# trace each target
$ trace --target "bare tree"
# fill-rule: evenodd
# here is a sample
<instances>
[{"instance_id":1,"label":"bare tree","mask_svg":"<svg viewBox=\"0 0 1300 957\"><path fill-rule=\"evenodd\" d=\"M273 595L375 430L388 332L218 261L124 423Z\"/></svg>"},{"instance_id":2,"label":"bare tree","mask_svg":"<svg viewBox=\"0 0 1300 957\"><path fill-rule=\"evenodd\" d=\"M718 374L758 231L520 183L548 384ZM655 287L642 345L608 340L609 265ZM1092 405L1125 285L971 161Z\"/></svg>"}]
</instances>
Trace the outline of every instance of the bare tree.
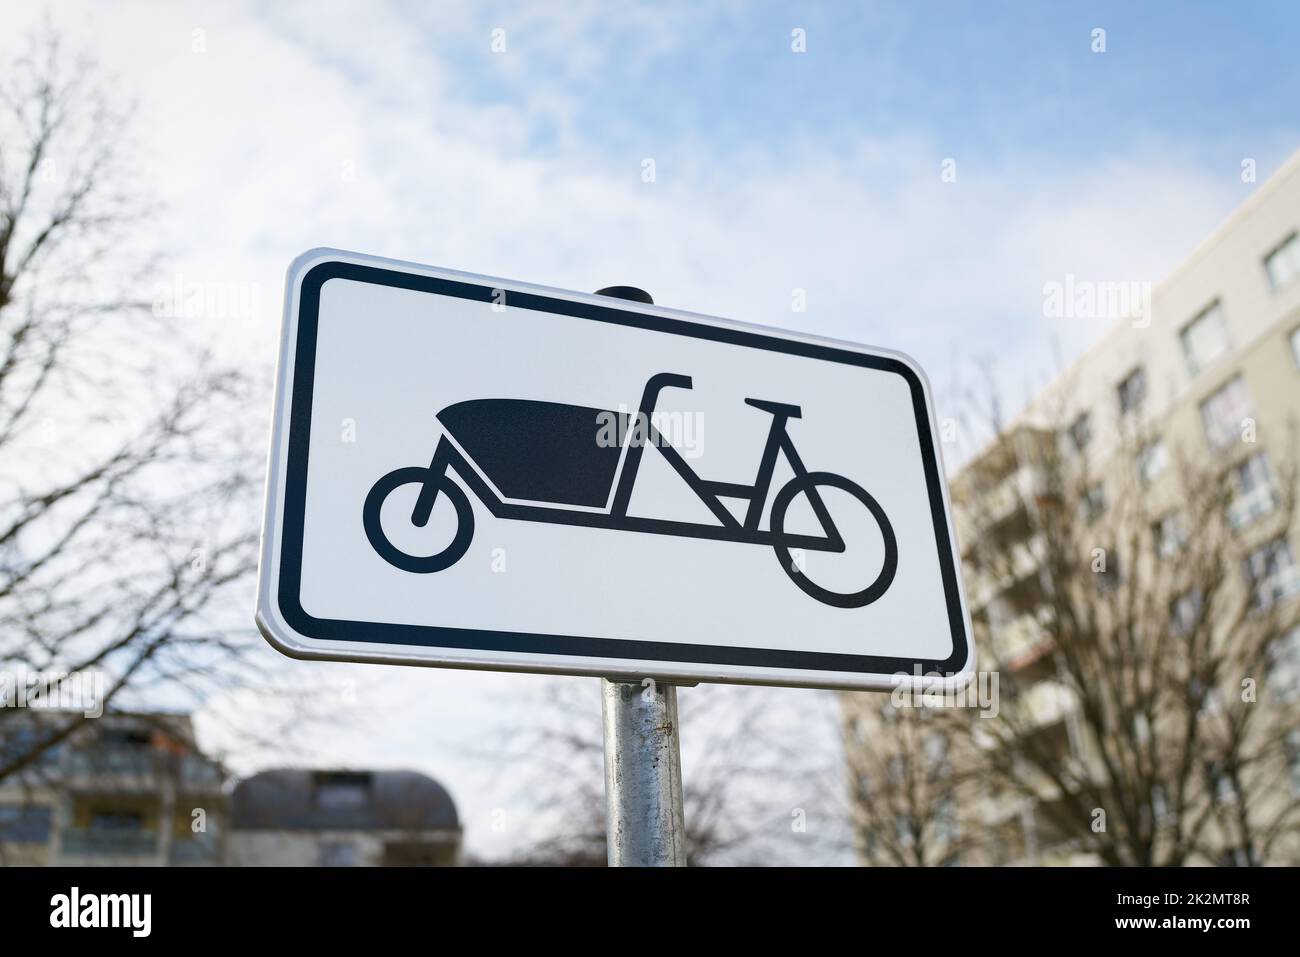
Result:
<instances>
[{"instance_id":1,"label":"bare tree","mask_svg":"<svg viewBox=\"0 0 1300 957\"><path fill-rule=\"evenodd\" d=\"M246 581L255 564L256 531L251 520L260 470L243 411L246 385L239 375L217 368L189 340L176 319L157 315L140 291L150 274L147 207L138 201L123 152L126 116L111 105L91 64L67 54L49 33L33 41L30 52L4 71L0 95L0 502L0 671L103 673L106 702L138 692L198 692L230 670L251 629L220 617L221 598ZM74 732L86 718L69 713L46 734L0 752L0 780L31 765L44 751ZM15 712L0 708L0 738Z\"/></svg>"},{"instance_id":2,"label":"bare tree","mask_svg":"<svg viewBox=\"0 0 1300 957\"><path fill-rule=\"evenodd\" d=\"M1043 851L1088 854L1110 865L1254 864L1296 861L1300 818L1293 776L1300 747L1296 578L1289 568L1288 536L1296 529L1295 440L1275 422L1267 435L1270 466L1263 465L1255 422L1213 453L1168 442L1161 471L1152 429L1138 420L1108 442L1068 415L1070 384L1013 425L1005 422L988 369L958 404L970 414L960 431L984 440L952 486L981 669L998 675L1001 694L995 721L970 710L898 709L892 701L855 696L844 698L847 765L858 856L867 863L919 865L1040 859ZM1245 495L1243 473L1268 481Z\"/></svg>"},{"instance_id":3,"label":"bare tree","mask_svg":"<svg viewBox=\"0 0 1300 957\"><path fill-rule=\"evenodd\" d=\"M1045 424L999 427L987 453L965 470L954 494L964 518L967 574L975 593L987 587L996 598L974 601L982 666L1000 672L1003 698L999 721L972 722L998 805L1028 807L1044 828L1040 840L1093 855L1110 865L1257 864L1274 861L1300 823L1283 749L1298 725L1296 710L1267 680L1298 620L1291 582L1279 575L1289 532L1294 529L1296 477L1287 436L1272 432L1273 490L1266 507L1248 515L1239 487L1240 467L1258 451L1253 431L1213 456L1195 448L1165 449L1168 465L1158 477L1150 432L1137 425L1103 454L1081 453L1090 437L1049 416ZM1104 475L1093 472L1094 461L1105 461Z\"/></svg>"},{"instance_id":4,"label":"bare tree","mask_svg":"<svg viewBox=\"0 0 1300 957\"><path fill-rule=\"evenodd\" d=\"M944 707L921 706L921 697L908 695L901 704L894 695L864 694L845 697L843 726L850 812L855 850L861 862L871 866L948 866L962 863L973 852L982 853L1000 838L997 829L971 827L961 812L988 796L984 757L980 749L973 747L967 724L972 718L968 712L952 710L945 699L934 701Z\"/></svg>"},{"instance_id":5,"label":"bare tree","mask_svg":"<svg viewBox=\"0 0 1300 957\"><path fill-rule=\"evenodd\" d=\"M818 692L702 685L680 690L687 859L690 865L800 863L816 862L846 845L846 829L836 826L846 815L838 749L818 749L814 743L833 741L836 719L835 700ZM586 679L552 679L521 708L528 720L504 733L482 756L511 776L530 819L518 826L526 834L510 862L575 866L604 866L606 853L603 745L598 682Z\"/></svg>"}]
</instances>

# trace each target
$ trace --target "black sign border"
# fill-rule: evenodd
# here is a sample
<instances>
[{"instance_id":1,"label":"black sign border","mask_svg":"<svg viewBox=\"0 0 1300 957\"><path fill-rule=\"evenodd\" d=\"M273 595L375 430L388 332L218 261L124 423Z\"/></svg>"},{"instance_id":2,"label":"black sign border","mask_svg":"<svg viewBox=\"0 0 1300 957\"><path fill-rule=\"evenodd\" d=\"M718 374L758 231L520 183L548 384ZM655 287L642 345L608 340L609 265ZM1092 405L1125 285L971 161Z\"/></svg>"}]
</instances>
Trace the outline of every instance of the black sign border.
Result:
<instances>
[{"instance_id":1,"label":"black sign border","mask_svg":"<svg viewBox=\"0 0 1300 957\"><path fill-rule=\"evenodd\" d=\"M306 491L321 286L336 278L492 304L498 287L340 261L327 261L308 269L300 284L283 508L278 596L279 610L287 624L307 639L543 655L657 661L675 665L721 665L886 675L901 673L952 676L967 662L969 645L945 509L940 475L922 383L913 369L901 360L747 331L508 289L508 308L532 310L893 372L903 377L909 387L917 426L953 644L952 655L941 661L892 657L565 635L553 635L317 618L307 613L300 603Z\"/></svg>"}]
</instances>

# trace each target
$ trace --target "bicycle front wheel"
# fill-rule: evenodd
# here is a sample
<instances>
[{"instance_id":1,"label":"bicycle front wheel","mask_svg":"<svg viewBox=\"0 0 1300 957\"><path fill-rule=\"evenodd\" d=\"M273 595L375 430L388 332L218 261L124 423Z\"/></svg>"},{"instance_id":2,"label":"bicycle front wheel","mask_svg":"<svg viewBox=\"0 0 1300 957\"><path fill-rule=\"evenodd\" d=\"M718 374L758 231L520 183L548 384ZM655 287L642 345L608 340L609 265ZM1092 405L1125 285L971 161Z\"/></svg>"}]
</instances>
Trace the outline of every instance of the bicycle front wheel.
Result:
<instances>
[{"instance_id":1,"label":"bicycle front wheel","mask_svg":"<svg viewBox=\"0 0 1300 957\"><path fill-rule=\"evenodd\" d=\"M788 508L800 496L807 497L813 489L837 489L846 493L866 508L878 531L883 544L883 560L879 571L871 582L860 590L845 592L826 588L812 581L804 571L804 562L796 560L789 547L778 543L773 548L783 570L800 589L818 601L835 607L852 608L864 607L879 599L891 585L897 569L898 553L895 534L886 514L875 498L858 485L843 476L826 472L813 472L793 479L780 489L773 502L770 524L774 536L780 539L784 532Z\"/></svg>"}]
</instances>

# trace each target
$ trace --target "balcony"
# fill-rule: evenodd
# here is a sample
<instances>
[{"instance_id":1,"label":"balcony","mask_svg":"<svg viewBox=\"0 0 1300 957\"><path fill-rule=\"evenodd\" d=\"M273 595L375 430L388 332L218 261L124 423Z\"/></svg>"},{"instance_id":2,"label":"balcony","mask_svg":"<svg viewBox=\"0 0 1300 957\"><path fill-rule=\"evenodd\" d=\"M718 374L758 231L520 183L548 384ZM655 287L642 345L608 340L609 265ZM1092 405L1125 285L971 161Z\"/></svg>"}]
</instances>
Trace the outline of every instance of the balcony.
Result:
<instances>
[{"instance_id":1,"label":"balcony","mask_svg":"<svg viewBox=\"0 0 1300 957\"><path fill-rule=\"evenodd\" d=\"M158 835L154 832L142 830L121 830L97 828L76 828L65 830L62 834L62 853L67 856L138 857L155 855L159 848Z\"/></svg>"},{"instance_id":2,"label":"balcony","mask_svg":"<svg viewBox=\"0 0 1300 957\"><path fill-rule=\"evenodd\" d=\"M166 780L183 792L203 792L219 790L224 779L220 766L197 755L173 755L149 749L104 748L74 752L68 756L67 770L71 784L81 789L157 792Z\"/></svg>"},{"instance_id":3,"label":"balcony","mask_svg":"<svg viewBox=\"0 0 1300 957\"><path fill-rule=\"evenodd\" d=\"M982 608L999 599L1015 614L1038 606L1043 599L1042 572L1043 567L1038 554L1044 547L1041 536L1036 535L1029 539L998 551L998 568L974 569L969 583L971 601L974 608Z\"/></svg>"},{"instance_id":4,"label":"balcony","mask_svg":"<svg viewBox=\"0 0 1300 957\"><path fill-rule=\"evenodd\" d=\"M123 774L132 775L151 774L157 767L159 762L157 756L149 750L131 750L119 748L99 748L92 750L76 751L69 756L69 769L75 773L96 775L101 774Z\"/></svg>"},{"instance_id":5,"label":"balcony","mask_svg":"<svg viewBox=\"0 0 1300 957\"><path fill-rule=\"evenodd\" d=\"M991 537L1004 546L1010 546L1031 536L1034 530L1031 513L1043 499L1047 492L1046 480L1041 469L1030 465L1022 465L993 485L969 490L968 497L957 504L956 517L960 541L968 542L967 555L975 541Z\"/></svg>"},{"instance_id":6,"label":"balcony","mask_svg":"<svg viewBox=\"0 0 1300 957\"><path fill-rule=\"evenodd\" d=\"M1051 728L1060 724L1077 710L1077 700L1069 688L1047 679L1034 685L1025 695L1022 706L1025 714L1034 728L1042 730Z\"/></svg>"},{"instance_id":7,"label":"balcony","mask_svg":"<svg viewBox=\"0 0 1300 957\"><path fill-rule=\"evenodd\" d=\"M1054 642L1046 635L1042 626L1029 615L1023 615L992 631L992 642L996 660L1009 670L1018 673L1022 679L1027 680L1032 676L1045 677L1051 672L1050 656L1056 646Z\"/></svg>"}]
</instances>

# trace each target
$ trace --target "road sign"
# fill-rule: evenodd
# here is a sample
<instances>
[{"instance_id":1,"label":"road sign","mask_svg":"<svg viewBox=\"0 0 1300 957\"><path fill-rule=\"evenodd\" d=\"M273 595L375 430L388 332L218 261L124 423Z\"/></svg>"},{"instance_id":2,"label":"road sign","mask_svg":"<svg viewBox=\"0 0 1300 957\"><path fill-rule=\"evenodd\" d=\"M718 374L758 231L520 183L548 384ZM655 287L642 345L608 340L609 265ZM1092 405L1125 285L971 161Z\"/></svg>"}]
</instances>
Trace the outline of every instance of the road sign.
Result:
<instances>
[{"instance_id":1,"label":"road sign","mask_svg":"<svg viewBox=\"0 0 1300 957\"><path fill-rule=\"evenodd\" d=\"M916 364L898 353L591 295L318 248L290 266L271 447L257 620L267 639L289 656L523 671L850 688L889 688L898 673L940 675L948 688L964 682L972 667L970 631L928 385Z\"/></svg>"}]
</instances>

